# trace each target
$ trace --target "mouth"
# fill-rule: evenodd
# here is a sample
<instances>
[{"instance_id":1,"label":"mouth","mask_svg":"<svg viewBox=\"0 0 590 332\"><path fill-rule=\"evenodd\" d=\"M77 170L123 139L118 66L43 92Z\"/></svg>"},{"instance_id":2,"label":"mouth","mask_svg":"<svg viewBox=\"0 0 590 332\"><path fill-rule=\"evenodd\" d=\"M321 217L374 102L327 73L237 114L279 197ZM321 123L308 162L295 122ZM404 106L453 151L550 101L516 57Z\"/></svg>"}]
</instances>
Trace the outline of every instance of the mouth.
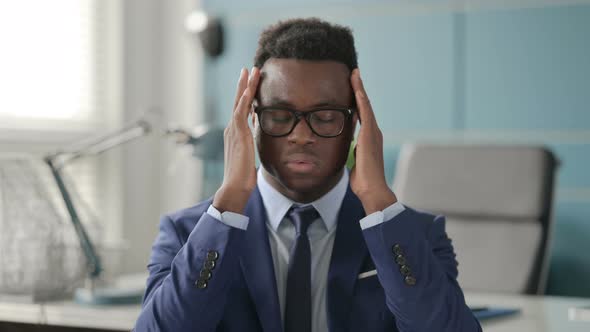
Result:
<instances>
[{"instance_id":1,"label":"mouth","mask_svg":"<svg viewBox=\"0 0 590 332\"><path fill-rule=\"evenodd\" d=\"M318 165L315 159L308 155L300 154L296 154L290 156L285 163L286 167L291 171L295 173L310 173L316 169Z\"/></svg>"}]
</instances>

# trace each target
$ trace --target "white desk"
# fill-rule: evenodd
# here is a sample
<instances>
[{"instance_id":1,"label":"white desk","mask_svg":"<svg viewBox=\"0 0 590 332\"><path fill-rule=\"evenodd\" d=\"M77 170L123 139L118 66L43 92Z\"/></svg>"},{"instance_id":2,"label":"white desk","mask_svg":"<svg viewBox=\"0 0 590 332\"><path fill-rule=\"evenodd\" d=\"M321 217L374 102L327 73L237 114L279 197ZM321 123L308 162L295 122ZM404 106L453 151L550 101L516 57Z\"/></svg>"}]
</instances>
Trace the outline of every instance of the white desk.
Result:
<instances>
[{"instance_id":1,"label":"white desk","mask_svg":"<svg viewBox=\"0 0 590 332\"><path fill-rule=\"evenodd\" d=\"M568 320L568 309L573 306L590 305L590 299L584 299L564 297L540 296L507 295L474 293L466 293L466 300L469 306L473 307L478 306L520 308L522 313L511 316L483 321L481 326L485 332L576 332L586 332L590 331L590 322L572 321Z\"/></svg>"},{"instance_id":2,"label":"white desk","mask_svg":"<svg viewBox=\"0 0 590 332\"><path fill-rule=\"evenodd\" d=\"M104 306L82 306L71 301L66 301L62 302L50 302L42 304L29 304L0 302L0 321L6 322L34 324L97 329L119 331L128 331L132 329L139 314L140 310L140 305Z\"/></svg>"},{"instance_id":3,"label":"white desk","mask_svg":"<svg viewBox=\"0 0 590 332\"><path fill-rule=\"evenodd\" d=\"M546 297L490 294L476 293L466 293L467 303L471 306L491 306L520 308L522 312L518 315L483 321L482 326L485 332L590 332L590 322L568 321L568 310L571 306L590 305L590 299L583 299L559 297ZM118 331L128 331L133 327L140 310L140 306L88 307L78 305L72 302L53 302L42 304L24 304L0 302L0 321L9 322L74 327L82 327Z\"/></svg>"}]
</instances>

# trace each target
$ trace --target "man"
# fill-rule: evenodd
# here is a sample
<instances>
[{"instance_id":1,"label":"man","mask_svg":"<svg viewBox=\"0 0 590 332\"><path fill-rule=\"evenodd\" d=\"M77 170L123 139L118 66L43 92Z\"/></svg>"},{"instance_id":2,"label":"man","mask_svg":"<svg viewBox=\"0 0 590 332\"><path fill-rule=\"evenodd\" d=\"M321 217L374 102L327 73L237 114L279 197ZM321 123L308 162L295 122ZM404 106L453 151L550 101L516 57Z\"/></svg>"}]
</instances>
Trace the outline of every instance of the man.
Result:
<instances>
[{"instance_id":1,"label":"man","mask_svg":"<svg viewBox=\"0 0 590 332\"><path fill-rule=\"evenodd\" d=\"M444 218L418 212L400 203L385 181L382 137L358 70L352 33L349 29L314 19L297 19L278 23L262 32L253 70L240 73L233 115L225 131L224 181L213 198L195 206L163 217L148 267L150 272L142 311L136 325L136 331L255 331L316 332L327 331L482 331L467 305L457 281L457 264L451 243L446 234ZM355 165L349 173L344 167L357 124L360 128L355 149ZM256 170L254 140L261 160L261 167ZM249 115L256 130L253 137L248 124Z\"/></svg>"}]
</instances>

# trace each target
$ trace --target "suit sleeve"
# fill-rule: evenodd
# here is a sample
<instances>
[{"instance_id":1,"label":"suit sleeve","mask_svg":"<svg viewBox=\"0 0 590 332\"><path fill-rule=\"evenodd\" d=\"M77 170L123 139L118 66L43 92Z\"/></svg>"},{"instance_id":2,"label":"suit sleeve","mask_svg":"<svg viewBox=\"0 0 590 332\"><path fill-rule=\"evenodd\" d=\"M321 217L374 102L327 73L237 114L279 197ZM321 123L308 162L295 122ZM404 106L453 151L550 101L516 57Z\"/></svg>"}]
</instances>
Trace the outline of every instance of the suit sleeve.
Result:
<instances>
[{"instance_id":1,"label":"suit sleeve","mask_svg":"<svg viewBox=\"0 0 590 332\"><path fill-rule=\"evenodd\" d=\"M413 331L442 331L465 332L481 331L481 327L466 304L462 291L456 279L458 274L457 263L451 241L446 235L444 217L435 217L407 208L392 219L363 230L363 234L372 258L377 268L379 280L385 291L388 309L396 316L396 323L400 332Z\"/></svg>"},{"instance_id":2,"label":"suit sleeve","mask_svg":"<svg viewBox=\"0 0 590 332\"><path fill-rule=\"evenodd\" d=\"M148 265L149 275L142 309L136 324L135 330L144 332L153 331L214 331L221 319L231 284L239 266L239 254L242 249L245 236L244 230L224 224L207 213L203 213L185 243L182 242L171 219L166 216L161 219L159 233L153 246L150 261Z\"/></svg>"}]
</instances>

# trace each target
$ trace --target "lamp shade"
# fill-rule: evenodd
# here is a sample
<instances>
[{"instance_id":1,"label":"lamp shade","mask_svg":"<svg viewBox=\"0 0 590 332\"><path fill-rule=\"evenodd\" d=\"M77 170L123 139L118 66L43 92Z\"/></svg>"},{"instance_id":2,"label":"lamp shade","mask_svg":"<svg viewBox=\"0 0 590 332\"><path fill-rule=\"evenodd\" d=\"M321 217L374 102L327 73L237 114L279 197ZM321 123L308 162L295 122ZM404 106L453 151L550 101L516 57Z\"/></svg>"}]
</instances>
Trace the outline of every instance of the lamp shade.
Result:
<instances>
[{"instance_id":1,"label":"lamp shade","mask_svg":"<svg viewBox=\"0 0 590 332\"><path fill-rule=\"evenodd\" d=\"M68 221L57 190L46 165L39 159L29 156L2 156L0 160L0 267L0 298L20 298L27 302L35 302L61 298L70 295L76 287L81 285L86 275L85 257L82 252L76 235ZM100 233L96 227L89 226L96 237ZM87 211L85 217L89 216Z\"/></svg>"}]
</instances>

